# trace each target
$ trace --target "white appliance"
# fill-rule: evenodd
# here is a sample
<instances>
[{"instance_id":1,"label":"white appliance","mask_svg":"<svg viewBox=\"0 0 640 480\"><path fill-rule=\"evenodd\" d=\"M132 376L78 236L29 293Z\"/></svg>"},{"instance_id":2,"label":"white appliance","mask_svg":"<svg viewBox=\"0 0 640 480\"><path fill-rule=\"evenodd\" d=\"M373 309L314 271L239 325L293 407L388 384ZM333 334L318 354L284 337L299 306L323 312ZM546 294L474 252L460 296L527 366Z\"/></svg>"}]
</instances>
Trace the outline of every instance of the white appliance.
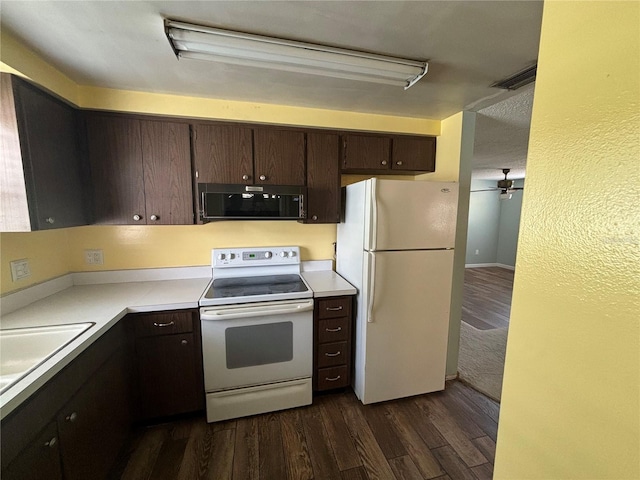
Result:
<instances>
[{"instance_id":1,"label":"white appliance","mask_svg":"<svg viewBox=\"0 0 640 480\"><path fill-rule=\"evenodd\" d=\"M354 391L363 404L367 404L415 395L444 389L458 194L458 184L453 183L372 179L346 186L345 220L337 226L337 272L358 288L355 356Z\"/></svg>"},{"instance_id":2,"label":"white appliance","mask_svg":"<svg viewBox=\"0 0 640 480\"><path fill-rule=\"evenodd\" d=\"M200 311L207 420L212 422L305 405L312 404L313 293L300 274L299 247L254 248L212 249L212 281L200 300Z\"/></svg>"}]
</instances>

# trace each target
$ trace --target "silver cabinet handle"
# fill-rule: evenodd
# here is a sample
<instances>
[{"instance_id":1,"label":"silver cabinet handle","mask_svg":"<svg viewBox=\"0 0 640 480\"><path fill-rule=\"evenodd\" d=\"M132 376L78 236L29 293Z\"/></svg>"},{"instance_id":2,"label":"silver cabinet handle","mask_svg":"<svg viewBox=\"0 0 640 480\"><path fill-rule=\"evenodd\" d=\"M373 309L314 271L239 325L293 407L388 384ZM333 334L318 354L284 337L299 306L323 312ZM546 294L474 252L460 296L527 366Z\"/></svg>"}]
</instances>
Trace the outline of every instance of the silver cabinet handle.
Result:
<instances>
[{"instance_id":1,"label":"silver cabinet handle","mask_svg":"<svg viewBox=\"0 0 640 480\"><path fill-rule=\"evenodd\" d=\"M44 443L44 446L47 447L54 448L57 443L57 437L53 436L55 437L52 438L48 441Z\"/></svg>"},{"instance_id":2,"label":"silver cabinet handle","mask_svg":"<svg viewBox=\"0 0 640 480\"><path fill-rule=\"evenodd\" d=\"M260 175L259 178L259 179L263 181L267 179L268 178L264 175Z\"/></svg>"},{"instance_id":3,"label":"silver cabinet handle","mask_svg":"<svg viewBox=\"0 0 640 480\"><path fill-rule=\"evenodd\" d=\"M341 355L341 351L339 351L335 353L325 353L325 356L330 357L336 357L340 355Z\"/></svg>"},{"instance_id":4,"label":"silver cabinet handle","mask_svg":"<svg viewBox=\"0 0 640 480\"><path fill-rule=\"evenodd\" d=\"M330 378L329 377L325 377L325 380L328 381L333 382L338 380L342 377L339 375L338 376Z\"/></svg>"},{"instance_id":5,"label":"silver cabinet handle","mask_svg":"<svg viewBox=\"0 0 640 480\"><path fill-rule=\"evenodd\" d=\"M325 331L328 332L339 332L343 329L340 327L336 327L338 328L332 328L334 329L329 328L325 328Z\"/></svg>"},{"instance_id":6,"label":"silver cabinet handle","mask_svg":"<svg viewBox=\"0 0 640 480\"><path fill-rule=\"evenodd\" d=\"M386 160L382 160L384 161L381 161L381 165L387 165L387 161Z\"/></svg>"},{"instance_id":7,"label":"silver cabinet handle","mask_svg":"<svg viewBox=\"0 0 640 480\"><path fill-rule=\"evenodd\" d=\"M181 339L181 344L183 345L187 345L188 343L188 341L183 339L182 341Z\"/></svg>"},{"instance_id":8,"label":"silver cabinet handle","mask_svg":"<svg viewBox=\"0 0 640 480\"><path fill-rule=\"evenodd\" d=\"M313 215L312 218L312 220L316 221L318 219L317 215Z\"/></svg>"},{"instance_id":9,"label":"silver cabinet handle","mask_svg":"<svg viewBox=\"0 0 640 480\"><path fill-rule=\"evenodd\" d=\"M55 222L55 218L51 217L47 217L45 220L46 223L50 224L54 224Z\"/></svg>"},{"instance_id":10,"label":"silver cabinet handle","mask_svg":"<svg viewBox=\"0 0 640 480\"><path fill-rule=\"evenodd\" d=\"M140 221L142 219L141 215L137 214L134 214L133 217L132 217L134 221Z\"/></svg>"},{"instance_id":11,"label":"silver cabinet handle","mask_svg":"<svg viewBox=\"0 0 640 480\"><path fill-rule=\"evenodd\" d=\"M344 308L341 306L337 306L339 307L326 307L326 310L329 311L340 311Z\"/></svg>"},{"instance_id":12,"label":"silver cabinet handle","mask_svg":"<svg viewBox=\"0 0 640 480\"><path fill-rule=\"evenodd\" d=\"M242 180L249 180L249 176L245 174L245 175L242 176Z\"/></svg>"},{"instance_id":13,"label":"silver cabinet handle","mask_svg":"<svg viewBox=\"0 0 640 480\"><path fill-rule=\"evenodd\" d=\"M397 161L396 164L397 165L401 166L402 164L403 166L403 162L401 161Z\"/></svg>"},{"instance_id":14,"label":"silver cabinet handle","mask_svg":"<svg viewBox=\"0 0 640 480\"><path fill-rule=\"evenodd\" d=\"M78 416L76 412L74 412L69 415L70 416L65 417L65 420L69 422L74 422L76 421Z\"/></svg>"},{"instance_id":15,"label":"silver cabinet handle","mask_svg":"<svg viewBox=\"0 0 640 480\"><path fill-rule=\"evenodd\" d=\"M166 323L157 323L155 322L152 324L156 327L167 327L175 325L175 322L173 321Z\"/></svg>"},{"instance_id":16,"label":"silver cabinet handle","mask_svg":"<svg viewBox=\"0 0 640 480\"><path fill-rule=\"evenodd\" d=\"M159 220L159 216L158 216L154 214L150 216L150 220L155 221Z\"/></svg>"}]
</instances>

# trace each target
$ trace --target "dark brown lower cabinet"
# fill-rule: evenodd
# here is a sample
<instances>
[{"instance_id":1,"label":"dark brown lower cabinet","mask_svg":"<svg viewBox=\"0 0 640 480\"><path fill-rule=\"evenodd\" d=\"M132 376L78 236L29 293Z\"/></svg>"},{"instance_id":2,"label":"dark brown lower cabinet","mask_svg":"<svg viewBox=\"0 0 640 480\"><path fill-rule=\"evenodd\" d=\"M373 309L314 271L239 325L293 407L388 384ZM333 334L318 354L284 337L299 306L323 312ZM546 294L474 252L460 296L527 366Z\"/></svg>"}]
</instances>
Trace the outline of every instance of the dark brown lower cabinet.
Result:
<instances>
[{"instance_id":1,"label":"dark brown lower cabinet","mask_svg":"<svg viewBox=\"0 0 640 480\"><path fill-rule=\"evenodd\" d=\"M204 408L204 393L202 367L201 340L199 320L196 311L181 311L149 314L138 314L134 320L136 334L135 349L137 372L136 384L137 396L137 420L142 421L200 410Z\"/></svg>"},{"instance_id":2,"label":"dark brown lower cabinet","mask_svg":"<svg viewBox=\"0 0 640 480\"><path fill-rule=\"evenodd\" d=\"M51 422L45 428L40 435L25 447L15 460L11 463L7 469L2 471L1 479L6 480L62 480L62 469L60 456L58 432L56 422Z\"/></svg>"},{"instance_id":3,"label":"dark brown lower cabinet","mask_svg":"<svg viewBox=\"0 0 640 480\"><path fill-rule=\"evenodd\" d=\"M1 430L2 470L0 475L2 479L62 479L68 480L105 479L130 431L130 378L128 373L131 356L129 341L123 322L119 322L14 411L2 420Z\"/></svg>"},{"instance_id":4,"label":"dark brown lower cabinet","mask_svg":"<svg viewBox=\"0 0 640 480\"><path fill-rule=\"evenodd\" d=\"M354 296L339 296L335 297L327 297L316 300L314 310L314 358L313 385L314 391L321 391L347 387L351 384L353 328L352 305L354 301Z\"/></svg>"},{"instance_id":5,"label":"dark brown lower cabinet","mask_svg":"<svg viewBox=\"0 0 640 480\"><path fill-rule=\"evenodd\" d=\"M127 368L123 351L121 350L111 357L87 383L66 405L57 417L64 475L65 480L76 480L105 478L110 469L130 431L129 399L126 379L122 374Z\"/></svg>"}]
</instances>

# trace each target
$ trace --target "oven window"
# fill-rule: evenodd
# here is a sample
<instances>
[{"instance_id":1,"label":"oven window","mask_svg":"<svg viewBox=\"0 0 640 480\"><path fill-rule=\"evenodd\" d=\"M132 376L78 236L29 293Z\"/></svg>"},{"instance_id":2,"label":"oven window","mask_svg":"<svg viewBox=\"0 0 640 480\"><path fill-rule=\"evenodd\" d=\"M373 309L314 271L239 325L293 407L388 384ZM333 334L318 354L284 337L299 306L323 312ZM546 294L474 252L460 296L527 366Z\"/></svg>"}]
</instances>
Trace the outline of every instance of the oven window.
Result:
<instances>
[{"instance_id":1,"label":"oven window","mask_svg":"<svg viewBox=\"0 0 640 480\"><path fill-rule=\"evenodd\" d=\"M276 323L226 328L225 333L226 359L227 369L232 369L291 361L293 357L293 322L280 322Z\"/></svg>"}]
</instances>

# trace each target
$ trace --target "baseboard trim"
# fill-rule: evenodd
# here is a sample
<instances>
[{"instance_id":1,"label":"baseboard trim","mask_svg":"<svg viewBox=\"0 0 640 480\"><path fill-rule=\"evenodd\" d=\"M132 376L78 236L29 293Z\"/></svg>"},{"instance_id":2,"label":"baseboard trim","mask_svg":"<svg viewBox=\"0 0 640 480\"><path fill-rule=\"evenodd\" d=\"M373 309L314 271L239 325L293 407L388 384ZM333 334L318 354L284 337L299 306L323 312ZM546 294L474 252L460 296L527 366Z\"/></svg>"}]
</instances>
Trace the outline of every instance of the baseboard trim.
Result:
<instances>
[{"instance_id":1,"label":"baseboard trim","mask_svg":"<svg viewBox=\"0 0 640 480\"><path fill-rule=\"evenodd\" d=\"M479 264L465 264L465 268L475 268L494 267L498 267L514 271L516 267L508 265L499 263L481 263Z\"/></svg>"},{"instance_id":2,"label":"baseboard trim","mask_svg":"<svg viewBox=\"0 0 640 480\"><path fill-rule=\"evenodd\" d=\"M445 378L446 381L454 380L458 378L458 374L457 373L453 375L446 375Z\"/></svg>"}]
</instances>

